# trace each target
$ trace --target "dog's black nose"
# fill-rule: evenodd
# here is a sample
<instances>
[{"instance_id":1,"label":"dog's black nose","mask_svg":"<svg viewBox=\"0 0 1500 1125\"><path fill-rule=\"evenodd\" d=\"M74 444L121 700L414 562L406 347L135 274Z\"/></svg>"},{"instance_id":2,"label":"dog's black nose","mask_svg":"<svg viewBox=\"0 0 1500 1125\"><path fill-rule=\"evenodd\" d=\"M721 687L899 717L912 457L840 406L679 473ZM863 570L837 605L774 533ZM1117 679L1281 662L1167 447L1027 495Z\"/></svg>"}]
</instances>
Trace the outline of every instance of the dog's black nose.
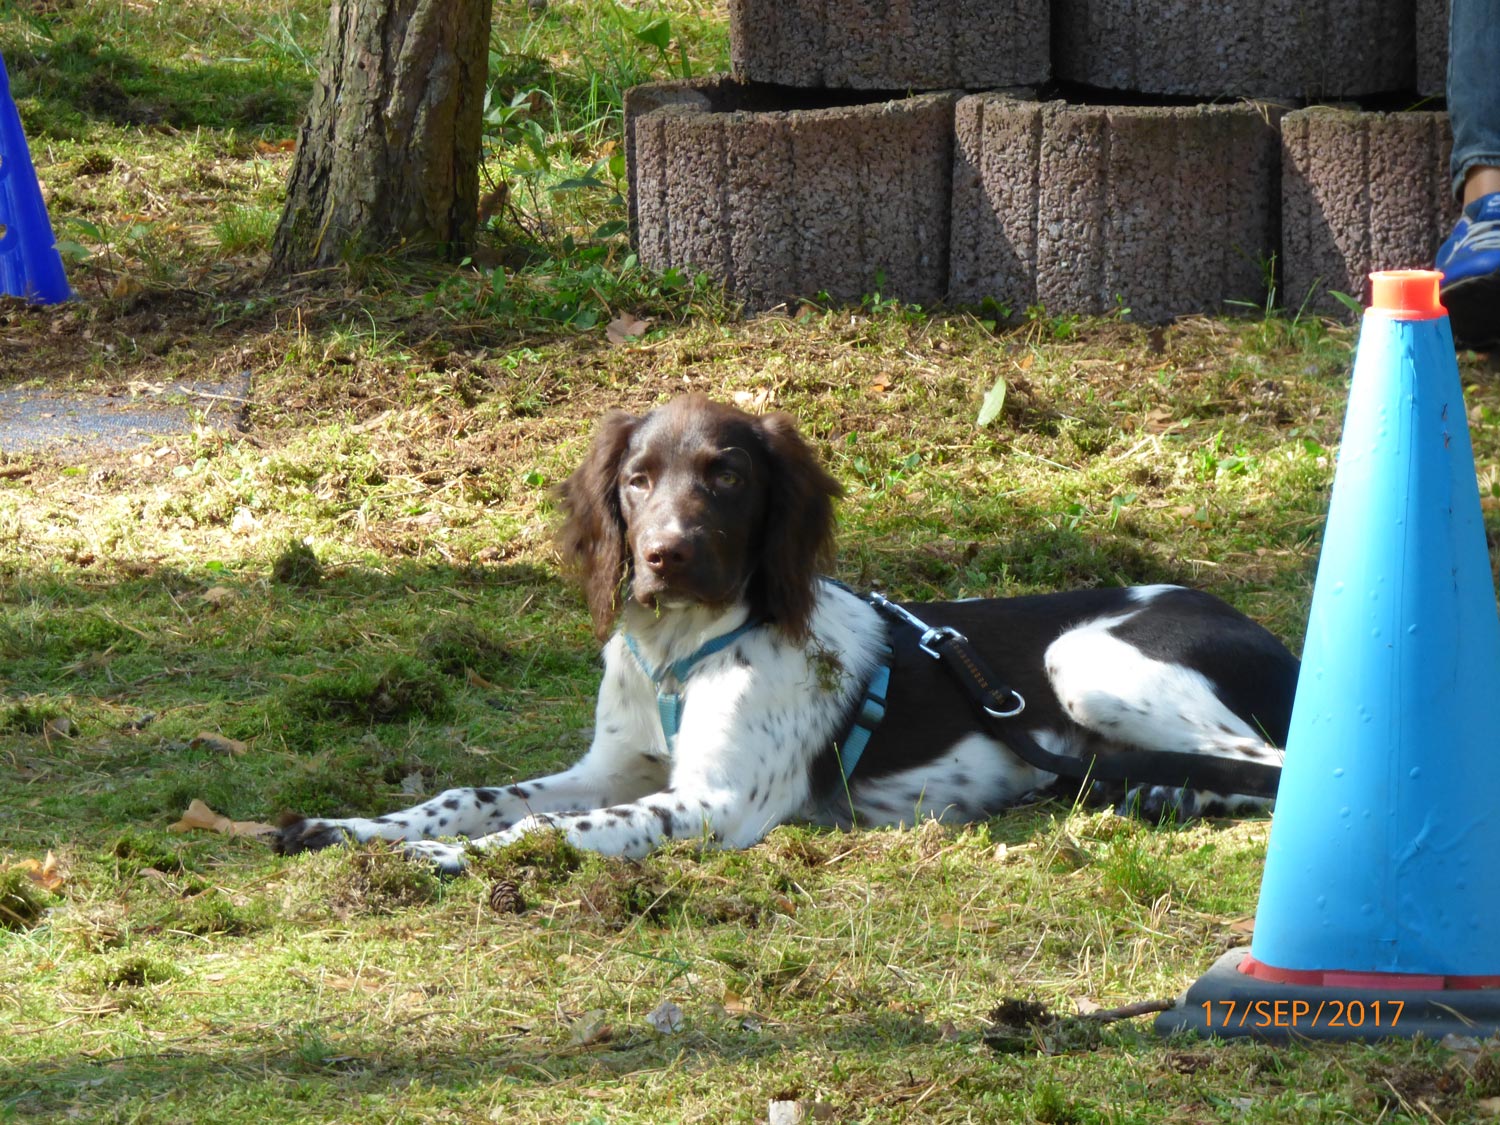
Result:
<instances>
[{"instance_id":1,"label":"dog's black nose","mask_svg":"<svg viewBox=\"0 0 1500 1125\"><path fill-rule=\"evenodd\" d=\"M643 560L652 572L662 577L670 577L681 572L691 565L694 554L692 544L688 539L680 537L661 536L648 541L642 545L641 555Z\"/></svg>"}]
</instances>

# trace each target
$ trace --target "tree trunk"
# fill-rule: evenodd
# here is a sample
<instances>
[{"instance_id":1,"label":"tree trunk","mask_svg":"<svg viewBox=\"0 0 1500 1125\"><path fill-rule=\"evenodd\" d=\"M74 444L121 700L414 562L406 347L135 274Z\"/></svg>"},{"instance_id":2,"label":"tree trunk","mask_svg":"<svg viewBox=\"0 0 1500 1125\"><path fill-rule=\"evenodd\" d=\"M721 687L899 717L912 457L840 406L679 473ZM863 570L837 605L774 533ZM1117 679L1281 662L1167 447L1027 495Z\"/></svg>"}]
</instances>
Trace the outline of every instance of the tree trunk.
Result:
<instances>
[{"instance_id":1,"label":"tree trunk","mask_svg":"<svg viewBox=\"0 0 1500 1125\"><path fill-rule=\"evenodd\" d=\"M302 126L283 213L272 247L272 269L283 273L330 265L358 256L393 249L456 260L472 248L478 205L478 176L492 0L333 0L323 57L308 115Z\"/></svg>"}]
</instances>

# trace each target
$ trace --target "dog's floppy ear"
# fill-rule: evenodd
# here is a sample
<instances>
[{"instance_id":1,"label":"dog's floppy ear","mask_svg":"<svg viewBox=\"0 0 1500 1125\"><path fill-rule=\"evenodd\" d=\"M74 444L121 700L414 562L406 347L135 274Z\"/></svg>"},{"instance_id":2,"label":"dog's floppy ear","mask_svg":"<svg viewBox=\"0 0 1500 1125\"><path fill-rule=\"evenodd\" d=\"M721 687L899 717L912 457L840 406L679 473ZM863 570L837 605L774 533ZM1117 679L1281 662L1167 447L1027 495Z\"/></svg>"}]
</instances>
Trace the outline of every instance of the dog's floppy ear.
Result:
<instances>
[{"instance_id":1,"label":"dog's floppy ear","mask_svg":"<svg viewBox=\"0 0 1500 1125\"><path fill-rule=\"evenodd\" d=\"M626 528L618 497L618 478L623 457L640 419L621 411L612 411L602 419L582 464L558 487L558 497L567 517L558 532L558 545L565 567L576 574L584 591L596 634L602 640L608 635L618 611L619 590L628 573Z\"/></svg>"},{"instance_id":2,"label":"dog's floppy ear","mask_svg":"<svg viewBox=\"0 0 1500 1125\"><path fill-rule=\"evenodd\" d=\"M816 597L815 583L821 571L832 562L835 524L833 501L844 494L841 486L821 465L815 453L799 434L793 420L784 413L763 416L756 422L770 463L767 520L760 561L749 590L753 610L767 620L775 622L790 639L801 641L807 636Z\"/></svg>"}]
</instances>

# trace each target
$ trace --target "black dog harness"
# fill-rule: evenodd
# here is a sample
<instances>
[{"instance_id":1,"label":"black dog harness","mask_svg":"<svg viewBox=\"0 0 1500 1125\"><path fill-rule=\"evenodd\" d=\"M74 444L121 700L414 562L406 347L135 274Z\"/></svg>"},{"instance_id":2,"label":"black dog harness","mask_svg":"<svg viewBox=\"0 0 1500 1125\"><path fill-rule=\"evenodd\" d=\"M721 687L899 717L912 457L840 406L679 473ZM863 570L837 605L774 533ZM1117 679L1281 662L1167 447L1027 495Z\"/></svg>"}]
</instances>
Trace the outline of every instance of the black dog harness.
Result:
<instances>
[{"instance_id":1,"label":"black dog harness","mask_svg":"<svg viewBox=\"0 0 1500 1125\"><path fill-rule=\"evenodd\" d=\"M1239 759L1185 752L1140 750L1107 755L1061 755L1043 748L1016 720L1025 710L1026 700L992 673L964 634L948 626L933 627L880 594L872 592L866 600L899 623L920 631L919 649L940 662L963 689L979 713L982 722L1012 753L1038 769L1077 781L1105 781L1209 790L1222 793L1274 798L1279 784L1281 767Z\"/></svg>"},{"instance_id":2,"label":"black dog harness","mask_svg":"<svg viewBox=\"0 0 1500 1125\"><path fill-rule=\"evenodd\" d=\"M942 664L973 703L982 725L1018 757L1035 768L1081 783L1095 781L1201 789L1223 793L1272 798L1277 794L1281 767L1207 754L1142 750L1105 755L1063 755L1045 749L1016 720L1026 709L1026 699L992 673L964 634L949 626L932 626L876 591L864 599L897 625L919 630L919 649ZM658 714L668 752L673 750L681 719L683 688L698 664L764 624L752 619L710 641L683 659L655 669L646 661L633 637L625 633L625 646L656 688ZM846 783L852 776L874 732L884 717L894 654L889 643L883 647L847 730L832 744ZM848 587L831 579L823 579L848 591ZM675 690L663 687L670 677Z\"/></svg>"}]
</instances>

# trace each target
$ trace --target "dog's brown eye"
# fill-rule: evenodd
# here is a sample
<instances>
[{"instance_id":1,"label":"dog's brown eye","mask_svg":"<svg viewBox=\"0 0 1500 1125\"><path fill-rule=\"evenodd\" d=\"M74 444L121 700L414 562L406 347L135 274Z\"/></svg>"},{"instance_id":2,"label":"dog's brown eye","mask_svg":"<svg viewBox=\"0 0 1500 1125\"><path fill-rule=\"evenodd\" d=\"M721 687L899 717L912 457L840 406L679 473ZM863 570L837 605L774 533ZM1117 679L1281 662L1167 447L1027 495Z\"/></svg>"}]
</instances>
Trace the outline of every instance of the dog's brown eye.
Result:
<instances>
[{"instance_id":1,"label":"dog's brown eye","mask_svg":"<svg viewBox=\"0 0 1500 1125\"><path fill-rule=\"evenodd\" d=\"M650 490L651 486L650 478L645 473L635 473L628 477L625 483L627 488L633 491L645 492Z\"/></svg>"},{"instance_id":2,"label":"dog's brown eye","mask_svg":"<svg viewBox=\"0 0 1500 1125\"><path fill-rule=\"evenodd\" d=\"M743 481L740 474L730 469L720 469L715 472L713 479L714 487L722 489L733 489L739 487Z\"/></svg>"}]
</instances>

